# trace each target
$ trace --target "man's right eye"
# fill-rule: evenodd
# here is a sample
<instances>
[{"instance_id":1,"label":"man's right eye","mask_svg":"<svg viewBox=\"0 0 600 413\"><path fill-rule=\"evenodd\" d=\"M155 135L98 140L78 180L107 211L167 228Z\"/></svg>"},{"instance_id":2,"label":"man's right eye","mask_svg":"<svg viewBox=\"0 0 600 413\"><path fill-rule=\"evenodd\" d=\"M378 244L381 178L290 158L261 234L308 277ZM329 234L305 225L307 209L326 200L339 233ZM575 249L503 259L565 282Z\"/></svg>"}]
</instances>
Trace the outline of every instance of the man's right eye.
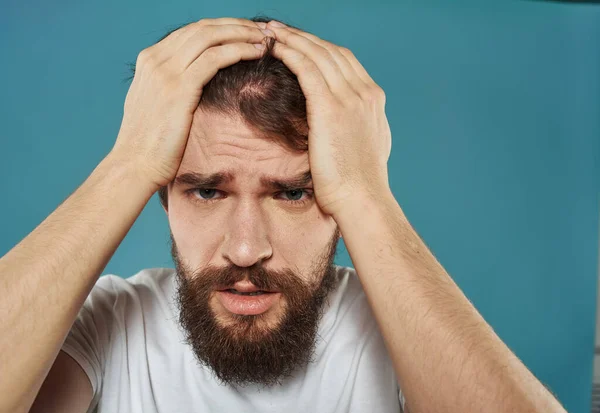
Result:
<instances>
[{"instance_id":1,"label":"man's right eye","mask_svg":"<svg viewBox=\"0 0 600 413\"><path fill-rule=\"evenodd\" d=\"M203 198L205 197L209 199L213 198L214 194L216 193L216 189L214 189L208 188L210 189L199 189L198 192Z\"/></svg>"},{"instance_id":2,"label":"man's right eye","mask_svg":"<svg viewBox=\"0 0 600 413\"><path fill-rule=\"evenodd\" d=\"M218 191L213 188L193 188L187 191L186 191L189 195L193 196L195 200L202 202L208 202L212 200L219 199L214 197Z\"/></svg>"}]
</instances>

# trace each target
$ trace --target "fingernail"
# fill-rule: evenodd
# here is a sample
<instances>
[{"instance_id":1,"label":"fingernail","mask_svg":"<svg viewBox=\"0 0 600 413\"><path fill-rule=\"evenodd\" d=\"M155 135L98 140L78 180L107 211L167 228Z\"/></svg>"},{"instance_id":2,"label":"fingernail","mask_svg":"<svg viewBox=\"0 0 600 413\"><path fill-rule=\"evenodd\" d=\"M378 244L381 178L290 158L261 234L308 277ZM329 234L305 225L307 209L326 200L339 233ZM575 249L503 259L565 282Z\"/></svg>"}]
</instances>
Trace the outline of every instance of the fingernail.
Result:
<instances>
[{"instance_id":1,"label":"fingernail","mask_svg":"<svg viewBox=\"0 0 600 413\"><path fill-rule=\"evenodd\" d=\"M260 50L262 50L266 47L262 44L254 44L255 47Z\"/></svg>"},{"instance_id":2,"label":"fingernail","mask_svg":"<svg viewBox=\"0 0 600 413\"><path fill-rule=\"evenodd\" d=\"M274 38L274 32L268 29L265 29L261 30L264 34L268 36L273 36Z\"/></svg>"},{"instance_id":3,"label":"fingernail","mask_svg":"<svg viewBox=\"0 0 600 413\"><path fill-rule=\"evenodd\" d=\"M280 22L276 21L273 21L269 22L270 25L277 28L287 27L286 25Z\"/></svg>"}]
</instances>

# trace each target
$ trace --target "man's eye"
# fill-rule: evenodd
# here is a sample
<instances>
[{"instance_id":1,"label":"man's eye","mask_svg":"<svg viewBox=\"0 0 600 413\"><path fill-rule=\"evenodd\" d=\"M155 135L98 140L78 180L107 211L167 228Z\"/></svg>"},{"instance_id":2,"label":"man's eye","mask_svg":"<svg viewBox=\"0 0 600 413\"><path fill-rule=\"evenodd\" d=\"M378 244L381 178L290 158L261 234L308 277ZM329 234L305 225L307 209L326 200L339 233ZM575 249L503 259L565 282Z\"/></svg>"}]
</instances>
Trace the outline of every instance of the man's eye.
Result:
<instances>
[{"instance_id":1,"label":"man's eye","mask_svg":"<svg viewBox=\"0 0 600 413\"><path fill-rule=\"evenodd\" d=\"M313 197L312 191L304 189L295 189L293 190L283 191L282 194L286 194L284 200L294 205L299 206L311 201ZM303 199L303 194L305 196Z\"/></svg>"},{"instance_id":2,"label":"man's eye","mask_svg":"<svg viewBox=\"0 0 600 413\"><path fill-rule=\"evenodd\" d=\"M209 198L213 198L213 197L216 192L216 190L214 189L203 189L198 193L200 193L202 197Z\"/></svg>"},{"instance_id":3,"label":"man's eye","mask_svg":"<svg viewBox=\"0 0 600 413\"><path fill-rule=\"evenodd\" d=\"M195 188L191 190L192 194L197 194L197 195L200 199L207 200L214 199L215 193L216 195L217 190L213 188Z\"/></svg>"},{"instance_id":4,"label":"man's eye","mask_svg":"<svg viewBox=\"0 0 600 413\"><path fill-rule=\"evenodd\" d=\"M302 198L303 190L299 189L295 189L293 190L285 191L284 193L288 195L289 195L289 199L293 201L296 201Z\"/></svg>"},{"instance_id":5,"label":"man's eye","mask_svg":"<svg viewBox=\"0 0 600 413\"><path fill-rule=\"evenodd\" d=\"M310 201L313 196L311 190L305 189L292 189L294 190L283 191L278 194L279 199L281 199L291 204L297 205L303 204ZM217 200L221 198L217 196L219 192L217 189L211 188L193 188L186 191L190 195L196 200L200 202L209 202Z\"/></svg>"}]
</instances>

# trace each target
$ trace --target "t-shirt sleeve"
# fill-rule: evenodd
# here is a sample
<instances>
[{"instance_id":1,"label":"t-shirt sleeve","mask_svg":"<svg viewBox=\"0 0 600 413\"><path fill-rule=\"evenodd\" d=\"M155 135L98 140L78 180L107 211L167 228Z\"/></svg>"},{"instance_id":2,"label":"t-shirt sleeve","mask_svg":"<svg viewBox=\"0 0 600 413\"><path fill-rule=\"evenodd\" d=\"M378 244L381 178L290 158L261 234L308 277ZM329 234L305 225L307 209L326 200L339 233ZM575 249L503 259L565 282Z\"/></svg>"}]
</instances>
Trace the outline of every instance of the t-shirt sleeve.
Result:
<instances>
[{"instance_id":1,"label":"t-shirt sleeve","mask_svg":"<svg viewBox=\"0 0 600 413\"><path fill-rule=\"evenodd\" d=\"M117 291L114 287L113 275L106 275L99 278L80 310L65 340L61 349L76 361L87 375L92 385L93 395L92 401L87 412L93 412L99 400L102 384L102 380L111 333L114 322L114 317L112 309L117 298Z\"/></svg>"}]
</instances>

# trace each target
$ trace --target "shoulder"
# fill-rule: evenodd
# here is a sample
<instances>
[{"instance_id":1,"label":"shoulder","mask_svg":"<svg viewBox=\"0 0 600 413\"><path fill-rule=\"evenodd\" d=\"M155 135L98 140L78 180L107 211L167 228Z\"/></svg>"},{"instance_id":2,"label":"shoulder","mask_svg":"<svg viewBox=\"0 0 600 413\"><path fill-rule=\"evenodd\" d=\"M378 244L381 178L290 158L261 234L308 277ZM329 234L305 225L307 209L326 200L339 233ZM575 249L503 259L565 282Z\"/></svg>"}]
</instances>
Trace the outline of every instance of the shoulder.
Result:
<instances>
[{"instance_id":1,"label":"shoulder","mask_svg":"<svg viewBox=\"0 0 600 413\"><path fill-rule=\"evenodd\" d=\"M128 278L124 278L115 274L107 274L100 277L92 289L86 301L86 306L91 306L98 310L102 307L109 307L113 312L122 307L131 307L131 305L141 306L145 303L169 300L174 290L175 270L170 268L149 268L141 270Z\"/></svg>"},{"instance_id":2,"label":"shoulder","mask_svg":"<svg viewBox=\"0 0 600 413\"><path fill-rule=\"evenodd\" d=\"M329 297L323 322L323 328L325 331L330 330L347 329L350 334L363 334L366 332L373 332L376 324L365 293L355 268L336 265L337 286L331 293Z\"/></svg>"},{"instance_id":3,"label":"shoulder","mask_svg":"<svg viewBox=\"0 0 600 413\"><path fill-rule=\"evenodd\" d=\"M114 274L110 274L102 275L97 281L93 289L111 294L131 293L135 291L141 291L145 289L164 289L174 276L176 270L169 268L147 268L140 271L127 278Z\"/></svg>"},{"instance_id":4,"label":"shoulder","mask_svg":"<svg viewBox=\"0 0 600 413\"><path fill-rule=\"evenodd\" d=\"M330 300L333 301L331 305L337 304L341 306L349 306L366 303L366 297L355 268L335 265L337 281L337 285L331 295Z\"/></svg>"}]
</instances>

